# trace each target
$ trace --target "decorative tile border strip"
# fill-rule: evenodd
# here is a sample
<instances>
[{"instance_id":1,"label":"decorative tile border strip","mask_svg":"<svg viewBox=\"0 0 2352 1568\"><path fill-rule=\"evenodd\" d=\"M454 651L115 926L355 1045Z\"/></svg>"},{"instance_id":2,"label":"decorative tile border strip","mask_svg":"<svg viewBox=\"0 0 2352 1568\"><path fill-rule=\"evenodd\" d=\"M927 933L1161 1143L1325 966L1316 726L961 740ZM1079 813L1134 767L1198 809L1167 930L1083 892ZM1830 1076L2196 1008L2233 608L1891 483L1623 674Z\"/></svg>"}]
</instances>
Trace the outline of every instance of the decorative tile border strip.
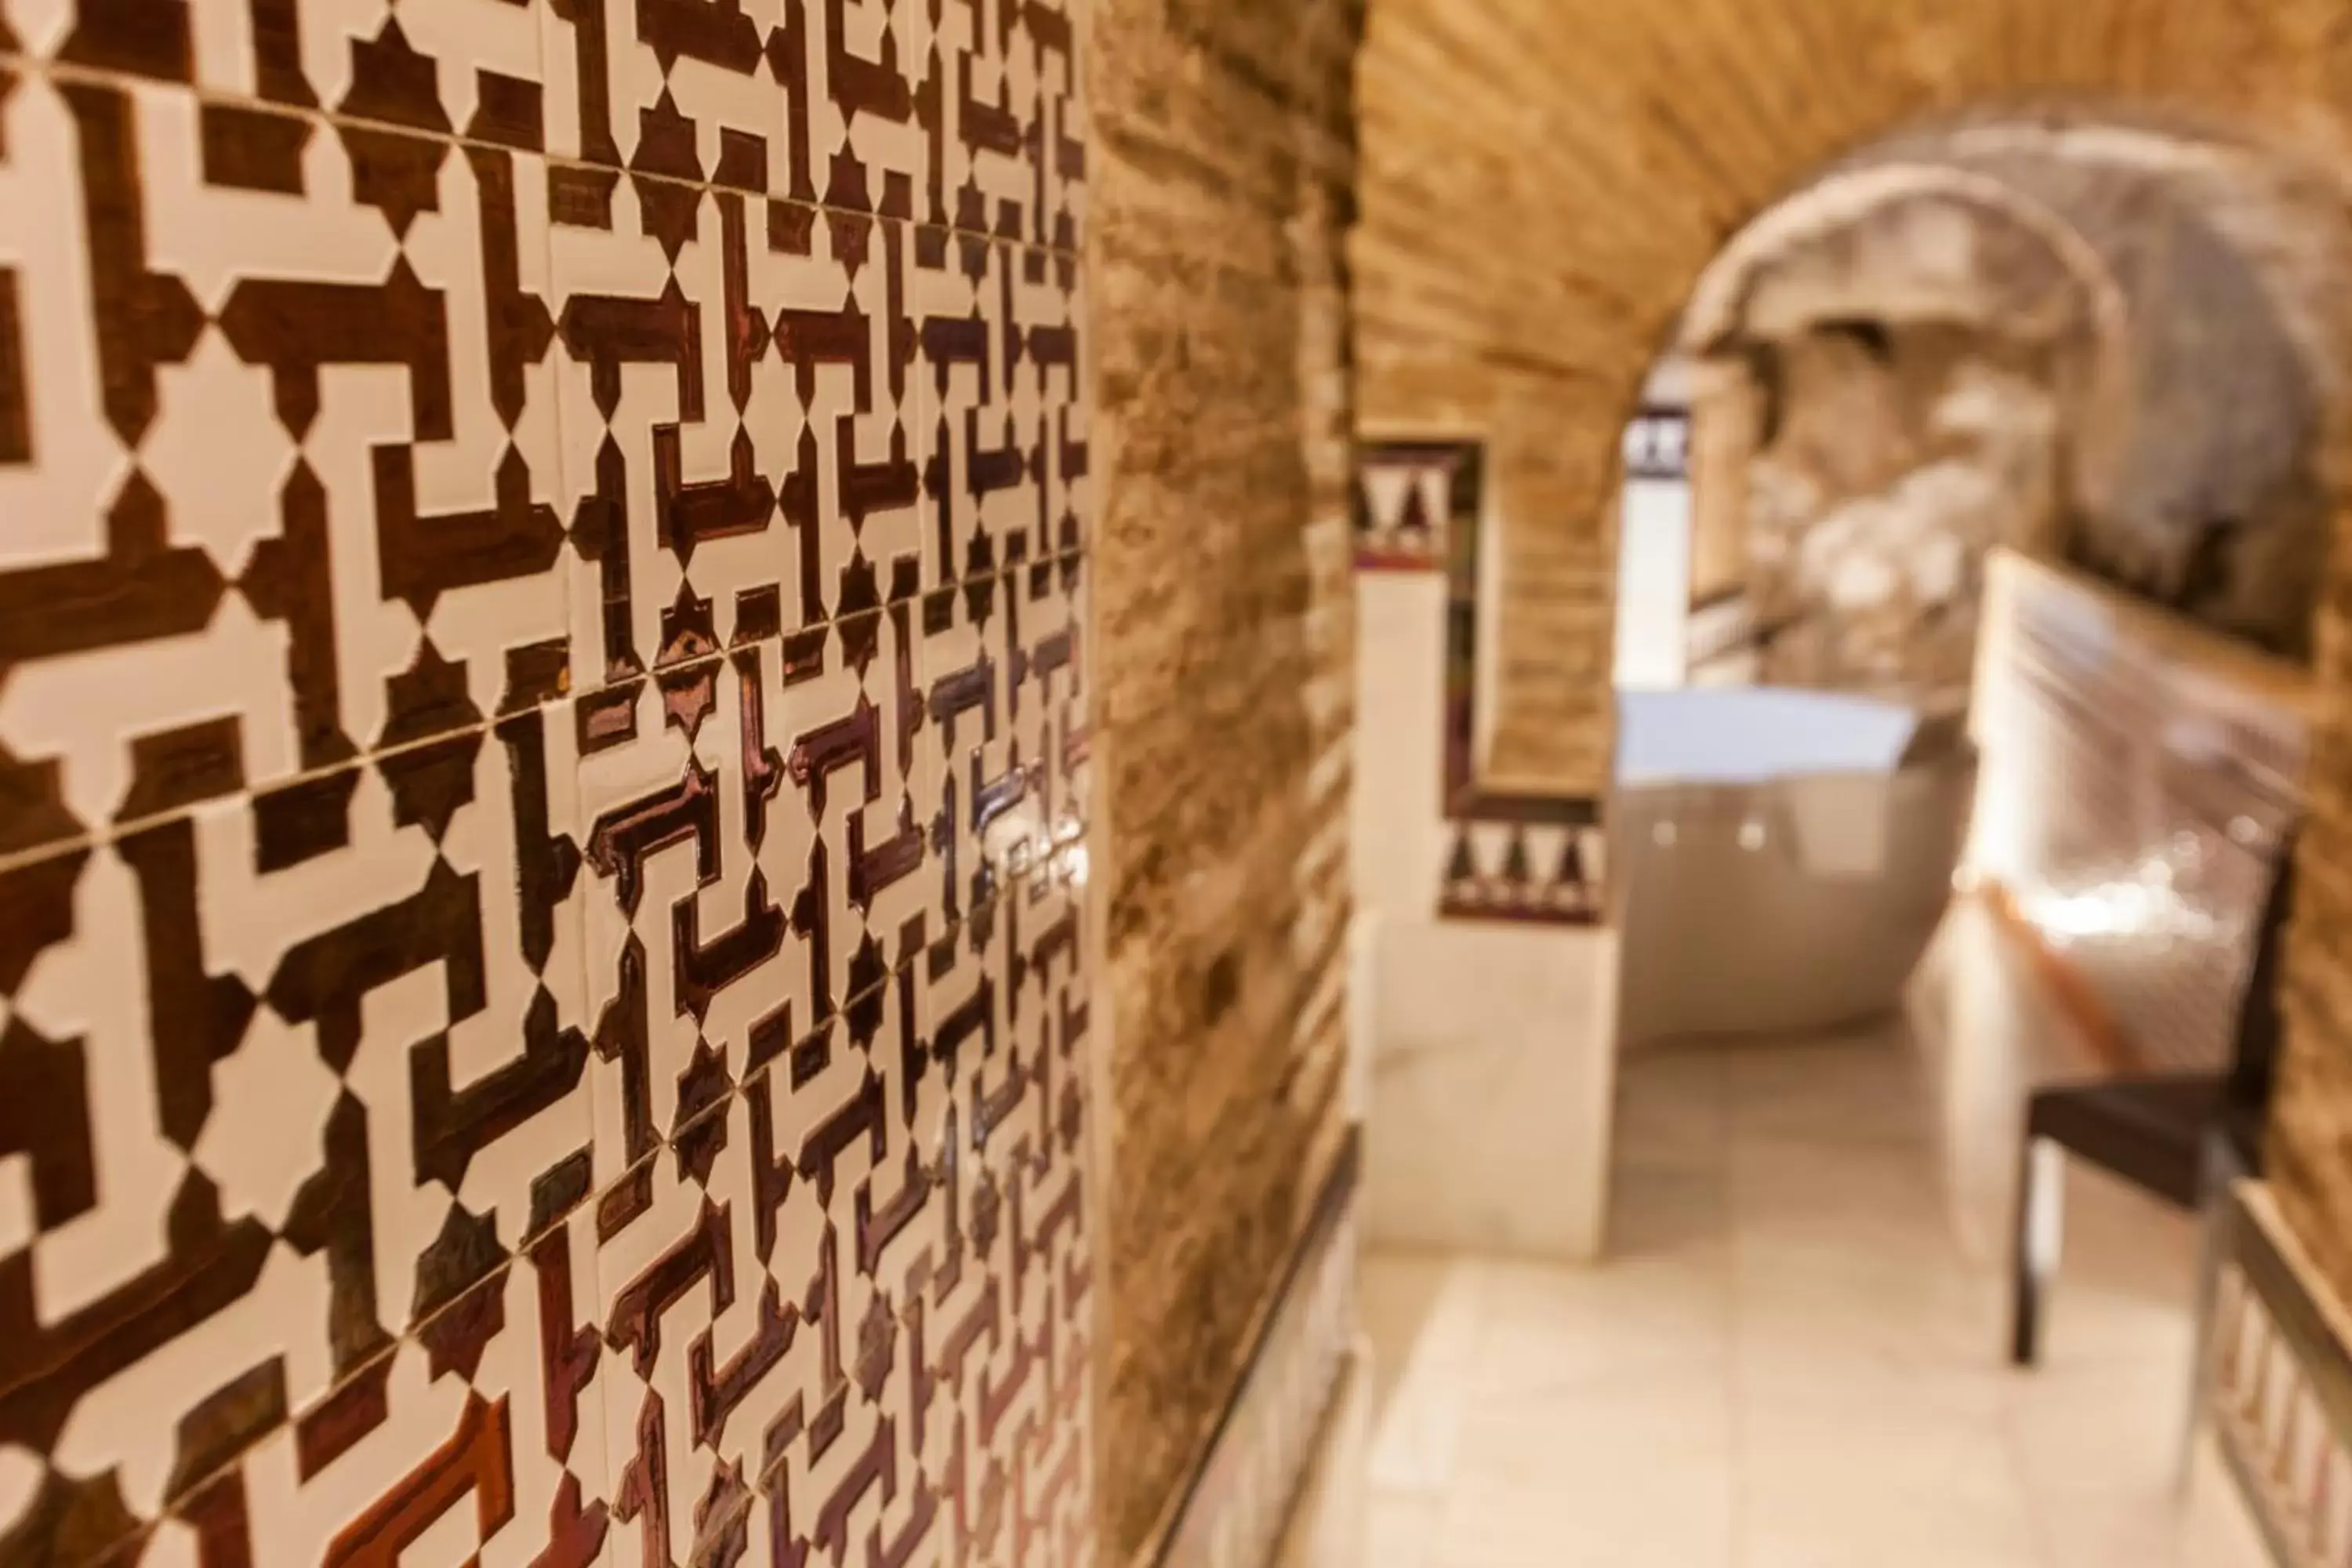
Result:
<instances>
[{"instance_id":1,"label":"decorative tile border strip","mask_svg":"<svg viewBox=\"0 0 2352 1568\"><path fill-rule=\"evenodd\" d=\"M1450 837L1437 912L1444 918L1575 925L1597 924L1604 915L1601 809L1598 799L1488 788L1475 776L1486 458L1482 445L1470 441L1399 441L1361 447L1356 491L1356 566L1363 572L1445 571L1446 578L1442 798Z\"/></svg>"},{"instance_id":2,"label":"decorative tile border strip","mask_svg":"<svg viewBox=\"0 0 2352 1568\"><path fill-rule=\"evenodd\" d=\"M1354 497L1355 563L1359 571L1441 571L1446 568L1450 542L1462 530L1475 530L1483 491L1482 449L1473 443L1417 442L1368 445L1360 449Z\"/></svg>"},{"instance_id":3,"label":"decorative tile border strip","mask_svg":"<svg viewBox=\"0 0 2352 1568\"><path fill-rule=\"evenodd\" d=\"M2276 1561L2286 1568L2340 1568L2352 1559L2352 1321L2279 1215L2263 1184L2249 1182L2237 1188L2222 1222L2221 1263L2205 1346L2206 1414L2221 1449Z\"/></svg>"},{"instance_id":4,"label":"decorative tile border strip","mask_svg":"<svg viewBox=\"0 0 2352 1568\"><path fill-rule=\"evenodd\" d=\"M1452 833L1438 912L1446 917L1547 924L1590 925L1602 919L1604 837L1601 803L1592 798L1495 790L1477 778L1476 757L1483 531L1483 499L1474 491L1456 526L1448 564L1444 799ZM1483 472L1476 447L1470 447L1461 470Z\"/></svg>"},{"instance_id":5,"label":"decorative tile border strip","mask_svg":"<svg viewBox=\"0 0 2352 1568\"><path fill-rule=\"evenodd\" d=\"M1355 1199L1360 1168L1360 1136L1351 1131L1324 1184L1305 1235L1295 1252L1279 1299L1264 1321L1247 1369L1167 1541L1155 1560L1160 1568L1260 1568L1270 1560L1294 1508L1345 1375L1355 1335L1358 1226Z\"/></svg>"},{"instance_id":6,"label":"decorative tile border strip","mask_svg":"<svg viewBox=\"0 0 2352 1568\"><path fill-rule=\"evenodd\" d=\"M1546 804L1561 808L1553 819L1454 817L1439 912L1450 918L1505 921L1543 924L1590 925L1603 918L1602 887L1596 863L1601 816L1595 802L1563 801Z\"/></svg>"},{"instance_id":7,"label":"decorative tile border strip","mask_svg":"<svg viewBox=\"0 0 2352 1568\"><path fill-rule=\"evenodd\" d=\"M1626 430L1622 452L1625 476L1631 480L1686 481L1691 474L1692 420L1687 409L1662 405L1646 405L1639 410Z\"/></svg>"}]
</instances>

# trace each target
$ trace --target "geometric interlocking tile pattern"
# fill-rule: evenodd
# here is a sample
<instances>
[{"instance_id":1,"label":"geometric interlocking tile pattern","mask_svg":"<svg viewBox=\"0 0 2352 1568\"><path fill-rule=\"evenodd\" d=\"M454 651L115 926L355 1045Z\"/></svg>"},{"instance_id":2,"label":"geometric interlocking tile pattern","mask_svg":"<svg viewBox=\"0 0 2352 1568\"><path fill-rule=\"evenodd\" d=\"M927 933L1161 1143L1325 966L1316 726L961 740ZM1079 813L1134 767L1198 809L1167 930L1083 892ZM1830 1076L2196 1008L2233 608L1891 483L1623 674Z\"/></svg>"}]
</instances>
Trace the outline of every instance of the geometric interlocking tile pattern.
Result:
<instances>
[{"instance_id":1,"label":"geometric interlocking tile pattern","mask_svg":"<svg viewBox=\"0 0 2352 1568\"><path fill-rule=\"evenodd\" d=\"M1090 1560L1085 615L1088 443L1079 259L1086 163L1076 0L0 0L0 1564L1076 1563Z\"/></svg>"}]
</instances>

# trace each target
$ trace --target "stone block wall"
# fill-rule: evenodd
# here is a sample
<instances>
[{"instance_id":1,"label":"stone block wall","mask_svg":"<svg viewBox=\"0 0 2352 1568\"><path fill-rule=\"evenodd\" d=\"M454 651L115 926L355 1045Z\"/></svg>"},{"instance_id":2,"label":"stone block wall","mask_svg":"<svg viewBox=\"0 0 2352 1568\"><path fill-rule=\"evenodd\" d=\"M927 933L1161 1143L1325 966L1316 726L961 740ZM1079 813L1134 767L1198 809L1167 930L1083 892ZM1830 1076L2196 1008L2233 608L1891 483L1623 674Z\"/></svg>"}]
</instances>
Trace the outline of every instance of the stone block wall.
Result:
<instances>
[{"instance_id":1,"label":"stone block wall","mask_svg":"<svg viewBox=\"0 0 2352 1568\"><path fill-rule=\"evenodd\" d=\"M1905 323L1868 334L1818 327L1757 352L1770 364L1771 437L1749 466L1746 548L1751 610L1766 633L1760 672L1766 684L1862 692L1937 712L1965 710L1973 674L1987 558L1997 545L2030 543L2048 535L2058 492L2052 479L2061 425L2031 356L1970 331Z\"/></svg>"},{"instance_id":2,"label":"stone block wall","mask_svg":"<svg viewBox=\"0 0 2352 1568\"><path fill-rule=\"evenodd\" d=\"M1353 658L1349 504L1351 401L1343 233L1353 211L1352 72L1361 0L1098 0L1089 89L1099 109L1090 172L1098 392L1095 474L1106 500L1097 535L1097 756L1106 830L1098 858L1109 1021L1104 1274L1108 1312L1101 1432L1106 1562L1126 1563L1162 1536L1232 1392L1339 1139L1349 902L1345 844Z\"/></svg>"},{"instance_id":3,"label":"stone block wall","mask_svg":"<svg viewBox=\"0 0 2352 1568\"><path fill-rule=\"evenodd\" d=\"M1964 692L1979 584L1967 563L1997 541L2070 559L2146 598L2278 654L2305 653L2325 517L2320 463L2326 391L2343 381L2335 359L2348 260L2342 200L2274 157L2123 111L2049 106L2027 116L1990 107L1878 142L1773 207L1708 270L1684 329L1765 389L1771 437L1757 464L1751 551L1774 679L1898 689L1916 697Z\"/></svg>"},{"instance_id":4,"label":"stone block wall","mask_svg":"<svg viewBox=\"0 0 2352 1568\"><path fill-rule=\"evenodd\" d=\"M1691 425L1692 553L1691 602L1694 607L1714 605L1746 590L1749 497L1748 467L1753 456L1760 422L1755 397L1744 376L1717 373L1699 376L1693 400Z\"/></svg>"}]
</instances>

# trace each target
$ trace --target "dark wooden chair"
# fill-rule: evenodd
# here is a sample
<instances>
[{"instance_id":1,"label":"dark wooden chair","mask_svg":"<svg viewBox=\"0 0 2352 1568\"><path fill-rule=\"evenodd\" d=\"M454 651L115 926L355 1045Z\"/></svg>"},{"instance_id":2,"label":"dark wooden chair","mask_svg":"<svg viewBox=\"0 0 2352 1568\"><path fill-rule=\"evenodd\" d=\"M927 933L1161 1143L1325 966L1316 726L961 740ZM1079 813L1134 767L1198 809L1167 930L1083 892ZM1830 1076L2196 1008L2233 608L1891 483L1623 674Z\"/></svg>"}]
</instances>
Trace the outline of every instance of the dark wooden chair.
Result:
<instances>
[{"instance_id":1,"label":"dark wooden chair","mask_svg":"<svg viewBox=\"0 0 2352 1568\"><path fill-rule=\"evenodd\" d=\"M2260 1174L2261 1141L2282 1029L2278 993L2286 922L2292 902L2292 843L2281 847L2240 1009L2231 1063L2225 1071L2125 1078L2044 1089L2032 1095L2028 1106L2016 1216L2011 1356L2014 1365L2030 1366L2037 1361L2043 1300L2061 1250L2063 1176L2065 1156L2084 1159L2184 1209L2203 1213L2217 1195L2214 1185L2238 1174Z\"/></svg>"}]
</instances>

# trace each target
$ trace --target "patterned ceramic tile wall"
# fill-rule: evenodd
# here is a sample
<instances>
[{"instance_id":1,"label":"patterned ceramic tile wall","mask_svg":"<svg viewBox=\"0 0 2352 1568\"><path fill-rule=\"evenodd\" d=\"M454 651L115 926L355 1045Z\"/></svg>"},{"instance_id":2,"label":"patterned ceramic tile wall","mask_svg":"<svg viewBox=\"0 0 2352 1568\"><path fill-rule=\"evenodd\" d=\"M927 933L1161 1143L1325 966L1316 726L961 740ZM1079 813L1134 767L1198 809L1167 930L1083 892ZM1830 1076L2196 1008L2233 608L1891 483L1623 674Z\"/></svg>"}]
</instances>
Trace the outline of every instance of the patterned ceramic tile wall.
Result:
<instances>
[{"instance_id":1,"label":"patterned ceramic tile wall","mask_svg":"<svg viewBox=\"0 0 2352 1568\"><path fill-rule=\"evenodd\" d=\"M1085 674L1084 126L1075 0L0 0L0 1564L1082 1563L1089 1550Z\"/></svg>"}]
</instances>

